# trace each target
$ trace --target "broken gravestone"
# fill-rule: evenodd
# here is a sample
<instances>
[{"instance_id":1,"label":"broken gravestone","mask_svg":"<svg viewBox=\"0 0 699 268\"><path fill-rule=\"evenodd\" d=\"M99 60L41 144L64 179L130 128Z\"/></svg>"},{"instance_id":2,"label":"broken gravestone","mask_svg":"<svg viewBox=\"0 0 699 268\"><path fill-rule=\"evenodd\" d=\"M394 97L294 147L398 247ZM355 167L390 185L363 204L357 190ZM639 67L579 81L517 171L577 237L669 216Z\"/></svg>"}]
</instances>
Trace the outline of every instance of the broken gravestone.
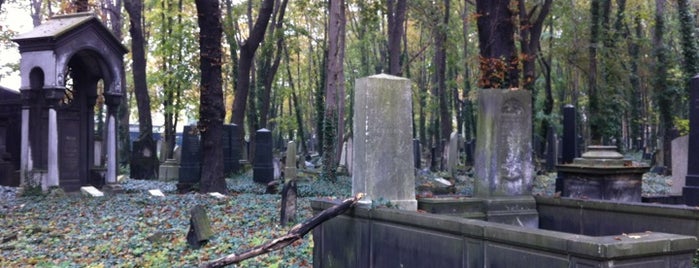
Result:
<instances>
[{"instance_id":1,"label":"broken gravestone","mask_svg":"<svg viewBox=\"0 0 699 268\"><path fill-rule=\"evenodd\" d=\"M290 141L287 146L286 162L284 176L284 185L282 191L282 198L280 216L280 224L284 226L291 222L296 221L297 188L296 183L296 146L294 141Z\"/></svg>"},{"instance_id":2,"label":"broken gravestone","mask_svg":"<svg viewBox=\"0 0 699 268\"><path fill-rule=\"evenodd\" d=\"M211 228L211 224L204 207L200 205L196 205L191 211L190 226L189 230L187 234L187 242L190 247L194 249L198 249L202 246L206 244L213 235Z\"/></svg>"}]
</instances>

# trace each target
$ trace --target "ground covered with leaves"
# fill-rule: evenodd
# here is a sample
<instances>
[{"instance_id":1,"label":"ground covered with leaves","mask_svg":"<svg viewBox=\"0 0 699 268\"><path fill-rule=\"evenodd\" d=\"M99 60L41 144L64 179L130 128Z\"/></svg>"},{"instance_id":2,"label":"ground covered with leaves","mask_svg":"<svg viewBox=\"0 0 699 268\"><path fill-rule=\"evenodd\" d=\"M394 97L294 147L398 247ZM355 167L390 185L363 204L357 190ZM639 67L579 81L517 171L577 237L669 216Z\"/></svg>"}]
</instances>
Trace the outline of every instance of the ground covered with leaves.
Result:
<instances>
[{"instance_id":1,"label":"ground covered with leaves","mask_svg":"<svg viewBox=\"0 0 699 268\"><path fill-rule=\"evenodd\" d=\"M127 180L122 183L125 193L97 198L84 197L78 194L15 197L12 188L0 188L0 267L22 267L26 266L49 267L192 267L231 253L238 253L285 234L290 230L291 226L280 226L278 222L281 198L279 194L265 194L266 187L253 182L249 172L227 180L230 195L222 199L202 194L176 194L175 182ZM310 200L314 198L327 197L343 199L351 195L351 178L341 175L336 183L316 178L317 174L303 174L298 186L299 198L297 220L302 221L311 217ZM312 267L312 238L310 233L307 237L284 249L254 258L241 263L240 267ZM206 207L215 235L203 248L195 250L188 247L186 237L189 226L190 211L196 204ZM665 194L670 187L670 178L649 173L644 176L643 192L647 195ZM533 193L546 196L553 195L556 173L538 175L534 181ZM473 181L471 172L463 169L454 180L456 187L454 193L467 196L471 195ZM441 175L424 170L418 172L417 187ZM148 194L149 189L161 189L166 197L153 197Z\"/></svg>"},{"instance_id":2,"label":"ground covered with leaves","mask_svg":"<svg viewBox=\"0 0 699 268\"><path fill-rule=\"evenodd\" d=\"M243 251L285 234L291 227L279 226L278 221L281 196L277 194L264 194L265 187L252 183L252 178L244 175L227 181L232 194L222 199L200 194L175 194L174 183L129 180L123 183L127 193L96 198L90 198L76 194L12 198L4 200L0 209L0 237L0 267L20 267L24 266L57 267L193 267L210 260L229 254ZM310 235L290 247L242 262L240 267L312 267L312 239ZM334 184L319 181L299 183L298 220L311 218L310 199L318 197L344 197L350 194L350 178L344 177ZM185 238L189 227L189 210L197 205L203 205L207 210L215 235L205 246L197 250L189 249ZM148 195L147 189L162 189L166 197L153 197Z\"/></svg>"}]
</instances>

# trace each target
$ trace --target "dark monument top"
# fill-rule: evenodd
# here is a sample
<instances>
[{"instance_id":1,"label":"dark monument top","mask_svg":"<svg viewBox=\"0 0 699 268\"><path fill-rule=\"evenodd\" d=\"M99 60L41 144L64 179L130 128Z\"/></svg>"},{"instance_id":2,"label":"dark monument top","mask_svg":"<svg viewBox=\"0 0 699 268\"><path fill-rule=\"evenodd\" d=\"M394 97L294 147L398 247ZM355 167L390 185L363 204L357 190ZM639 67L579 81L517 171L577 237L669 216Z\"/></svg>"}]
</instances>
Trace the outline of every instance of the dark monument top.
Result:
<instances>
[{"instance_id":1,"label":"dark monument top","mask_svg":"<svg viewBox=\"0 0 699 268\"><path fill-rule=\"evenodd\" d=\"M697 75L692 78L690 86L689 113L689 120L690 130L688 143L687 172L685 186L683 189L683 195L685 202L685 204L693 206L699 205L699 157L696 156L699 154L699 75Z\"/></svg>"},{"instance_id":2,"label":"dark monument top","mask_svg":"<svg viewBox=\"0 0 699 268\"><path fill-rule=\"evenodd\" d=\"M90 65L89 70L104 76L106 87L105 91L109 94L118 96L122 94L123 56L128 51L92 12L54 16L31 31L17 36L11 40L19 44L19 50L22 55L22 60L20 64L20 72L22 76L22 89L30 89L30 79L29 75L31 70L38 67L44 72L44 88L65 87L64 74L68 73L68 63L76 54L89 54L102 60L93 60L84 63Z\"/></svg>"}]
</instances>

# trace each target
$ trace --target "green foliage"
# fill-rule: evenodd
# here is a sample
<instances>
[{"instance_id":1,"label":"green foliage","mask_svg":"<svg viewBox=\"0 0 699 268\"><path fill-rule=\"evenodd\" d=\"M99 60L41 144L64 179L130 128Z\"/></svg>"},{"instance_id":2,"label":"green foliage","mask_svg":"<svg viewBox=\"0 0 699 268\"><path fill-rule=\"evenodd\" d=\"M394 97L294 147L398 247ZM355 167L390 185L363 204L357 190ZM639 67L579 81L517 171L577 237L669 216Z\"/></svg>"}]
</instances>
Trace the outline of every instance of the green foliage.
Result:
<instances>
[{"instance_id":1,"label":"green foliage","mask_svg":"<svg viewBox=\"0 0 699 268\"><path fill-rule=\"evenodd\" d=\"M682 119L678 117L675 117L674 122L674 124L675 128L680 132L678 133L682 136L685 135L689 135L690 126L689 124L689 120L687 119Z\"/></svg>"}]
</instances>

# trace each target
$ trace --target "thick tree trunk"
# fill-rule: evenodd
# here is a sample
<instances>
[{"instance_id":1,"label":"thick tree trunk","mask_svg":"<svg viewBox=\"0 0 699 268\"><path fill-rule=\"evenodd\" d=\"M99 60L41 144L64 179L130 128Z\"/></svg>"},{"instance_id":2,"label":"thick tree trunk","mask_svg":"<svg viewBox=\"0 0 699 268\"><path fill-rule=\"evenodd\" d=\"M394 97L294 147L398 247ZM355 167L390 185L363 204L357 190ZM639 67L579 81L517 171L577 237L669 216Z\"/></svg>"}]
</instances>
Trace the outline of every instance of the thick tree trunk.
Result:
<instances>
[{"instance_id":1,"label":"thick tree trunk","mask_svg":"<svg viewBox=\"0 0 699 268\"><path fill-rule=\"evenodd\" d=\"M477 0L476 5L478 17L477 21L480 53L479 65L480 63L481 76L479 80L479 87L484 88L515 88L519 87L519 72L518 65L519 61L515 50L513 13L510 9L510 0Z\"/></svg>"},{"instance_id":2,"label":"thick tree trunk","mask_svg":"<svg viewBox=\"0 0 699 268\"><path fill-rule=\"evenodd\" d=\"M156 151L156 144L152 137L151 105L147 86L146 71L145 43L142 26L142 14L143 4L142 0L124 0L125 8L129 14L130 20L130 33L132 40L132 63L134 87L134 92L137 104L140 134L139 139L145 150L141 152L143 158L151 159L144 166L143 174L135 174L137 179L153 179L157 178L158 166Z\"/></svg>"},{"instance_id":3,"label":"thick tree trunk","mask_svg":"<svg viewBox=\"0 0 699 268\"><path fill-rule=\"evenodd\" d=\"M667 50L664 43L664 8L665 0L656 0L655 28L653 32L653 43L656 62L653 85L656 91L655 96L656 106L659 112L659 121L658 135L662 142L662 147L663 163L656 163L670 168L671 162L671 153L670 149L671 143L672 118L671 109L673 101L673 96L667 84L668 70L668 61Z\"/></svg>"},{"instance_id":4,"label":"thick tree trunk","mask_svg":"<svg viewBox=\"0 0 699 268\"><path fill-rule=\"evenodd\" d=\"M200 90L200 120L198 126L201 136L201 175L200 190L203 193L211 192L228 193L223 172L223 153L221 144L222 140L224 110L221 74L222 52L221 44L222 34L222 26L220 20L221 12L218 1L202 0L195 0L197 9L200 32L199 36L201 81Z\"/></svg>"},{"instance_id":5,"label":"thick tree trunk","mask_svg":"<svg viewBox=\"0 0 699 268\"><path fill-rule=\"evenodd\" d=\"M452 131L452 119L450 111L450 104L447 97L448 95L446 83L446 53L447 33L450 10L450 0L443 0L443 9L444 7L443 19L440 25L435 31L437 34L435 45L436 52L435 55L435 63L437 67L435 76L439 101L439 122L440 140L444 139L448 139ZM442 153L442 147L438 145L440 154Z\"/></svg>"},{"instance_id":6,"label":"thick tree trunk","mask_svg":"<svg viewBox=\"0 0 699 268\"><path fill-rule=\"evenodd\" d=\"M388 42L389 64L389 74L398 76L402 76L401 59L401 39L404 34L404 29L403 25L405 20L405 16L407 7L407 0L387 0L388 12Z\"/></svg>"},{"instance_id":7,"label":"thick tree trunk","mask_svg":"<svg viewBox=\"0 0 699 268\"><path fill-rule=\"evenodd\" d=\"M323 171L325 176L334 181L336 174L335 174L339 161L344 132L344 115L345 105L344 98L345 94L344 71L343 67L345 50L345 5L344 0L330 0L330 10L328 24L328 44L327 73L325 84L326 91L325 98L324 127L323 148L324 152L323 159Z\"/></svg>"}]
</instances>

